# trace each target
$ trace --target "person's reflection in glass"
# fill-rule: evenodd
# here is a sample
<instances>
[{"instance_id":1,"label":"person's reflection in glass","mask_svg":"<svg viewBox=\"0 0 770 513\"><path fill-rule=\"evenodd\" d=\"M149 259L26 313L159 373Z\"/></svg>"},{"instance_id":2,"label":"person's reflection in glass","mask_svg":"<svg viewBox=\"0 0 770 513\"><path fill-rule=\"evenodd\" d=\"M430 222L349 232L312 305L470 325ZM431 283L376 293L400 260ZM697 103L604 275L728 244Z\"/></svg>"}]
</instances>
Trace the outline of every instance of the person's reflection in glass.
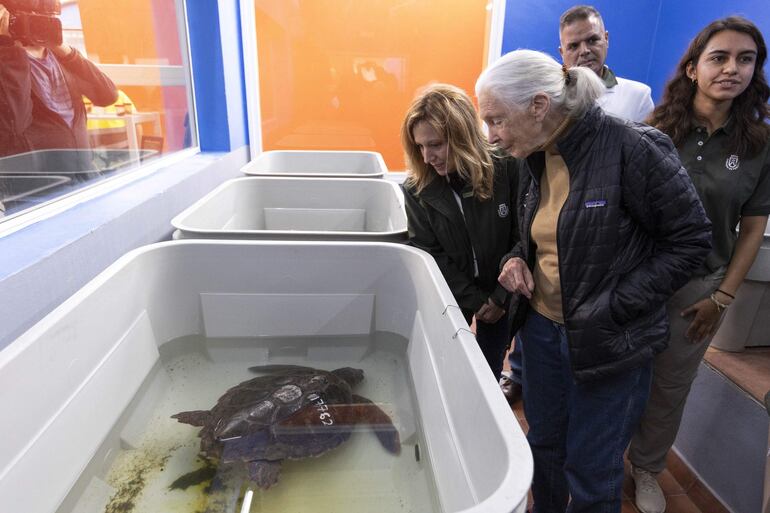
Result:
<instances>
[{"instance_id":1,"label":"person's reflection in glass","mask_svg":"<svg viewBox=\"0 0 770 513\"><path fill-rule=\"evenodd\" d=\"M74 149L91 150L86 125L86 110L81 97L86 96L95 106L106 106L116 102L118 94L114 83L92 63L68 45L42 46L31 44L14 39L9 31L10 14L4 5L0 4L0 157L39 150L60 149ZM92 169L88 151L65 153L70 157L64 161L60 157L54 165L61 171L77 172ZM40 162L46 168L39 171L50 171L51 162ZM88 178L88 173L72 177L76 179Z\"/></svg>"}]
</instances>

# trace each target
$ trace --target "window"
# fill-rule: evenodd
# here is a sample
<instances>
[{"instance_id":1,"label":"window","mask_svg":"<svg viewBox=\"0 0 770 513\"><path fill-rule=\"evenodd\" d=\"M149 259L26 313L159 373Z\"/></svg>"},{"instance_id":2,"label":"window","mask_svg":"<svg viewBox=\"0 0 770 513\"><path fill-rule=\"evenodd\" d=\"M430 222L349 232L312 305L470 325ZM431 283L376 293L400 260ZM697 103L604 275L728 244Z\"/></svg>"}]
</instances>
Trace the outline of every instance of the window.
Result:
<instances>
[{"instance_id":1,"label":"window","mask_svg":"<svg viewBox=\"0 0 770 513\"><path fill-rule=\"evenodd\" d=\"M11 34L17 44L0 48L0 98L0 219L8 219L173 152L196 145L185 28L182 0L134 0L130 2L107 0L62 0L60 14L46 13L61 21L63 46L60 50L48 50L32 39L50 38L50 34ZM24 1L16 0L11 16L24 17ZM80 54L63 56L68 47Z\"/></svg>"},{"instance_id":2,"label":"window","mask_svg":"<svg viewBox=\"0 0 770 513\"><path fill-rule=\"evenodd\" d=\"M255 0L262 141L263 149L365 150L381 152L390 170L404 170L404 164L399 135L401 121L410 102L420 88L432 82L447 82L459 86L472 95L475 82L485 63L486 39L491 17L491 3L486 0L469 0L461 2L437 2L429 0L394 0L287 2L283 0Z\"/></svg>"}]
</instances>

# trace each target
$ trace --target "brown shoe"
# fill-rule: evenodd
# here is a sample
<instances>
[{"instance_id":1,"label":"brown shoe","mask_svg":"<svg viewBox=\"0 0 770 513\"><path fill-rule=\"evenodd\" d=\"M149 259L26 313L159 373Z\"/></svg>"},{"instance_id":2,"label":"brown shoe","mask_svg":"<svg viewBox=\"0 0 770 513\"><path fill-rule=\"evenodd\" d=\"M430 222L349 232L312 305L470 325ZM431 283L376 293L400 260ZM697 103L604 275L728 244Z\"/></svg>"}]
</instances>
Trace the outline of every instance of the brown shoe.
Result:
<instances>
[{"instance_id":1,"label":"brown shoe","mask_svg":"<svg viewBox=\"0 0 770 513\"><path fill-rule=\"evenodd\" d=\"M512 380L510 371L503 371L499 381L500 387L509 404L512 405L522 398L522 385Z\"/></svg>"}]
</instances>

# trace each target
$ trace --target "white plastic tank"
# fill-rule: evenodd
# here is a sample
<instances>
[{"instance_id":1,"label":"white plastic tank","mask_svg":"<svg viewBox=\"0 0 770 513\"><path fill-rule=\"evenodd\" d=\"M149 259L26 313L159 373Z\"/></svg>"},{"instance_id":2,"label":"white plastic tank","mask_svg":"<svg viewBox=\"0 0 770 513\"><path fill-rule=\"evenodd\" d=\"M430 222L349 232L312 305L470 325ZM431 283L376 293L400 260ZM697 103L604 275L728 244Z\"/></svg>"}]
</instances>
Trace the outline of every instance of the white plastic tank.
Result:
<instances>
[{"instance_id":1,"label":"white plastic tank","mask_svg":"<svg viewBox=\"0 0 770 513\"><path fill-rule=\"evenodd\" d=\"M216 497L218 511L311 511L315 513L372 510L380 512L523 513L533 469L528 445L434 261L426 253L403 245L382 243L227 241L173 241L140 248L121 258L0 353L0 410L6 420L0 440L0 512L83 513L110 511L206 511ZM368 431L354 432L345 444L319 457L284 463L278 484L266 490L256 489L248 479L216 470L221 485L207 488L198 481L179 485L181 477L206 473L198 453L198 429L169 418L178 411L208 410L227 388L251 377L249 365L292 364L324 369L351 366L363 369L366 377L356 392L383 407L400 436L400 454L387 453Z\"/></svg>"},{"instance_id":2,"label":"white plastic tank","mask_svg":"<svg viewBox=\"0 0 770 513\"><path fill-rule=\"evenodd\" d=\"M398 242L407 240L407 223L402 192L398 185L388 180L352 178L244 177L227 181L174 218L171 223L176 230L173 238L210 238L296 240L373 240Z\"/></svg>"},{"instance_id":3,"label":"white plastic tank","mask_svg":"<svg viewBox=\"0 0 770 513\"><path fill-rule=\"evenodd\" d=\"M299 150L275 150L263 152L242 168L242 172L248 175L306 176L380 178L384 177L388 170L380 153L367 151L321 151Z\"/></svg>"}]
</instances>

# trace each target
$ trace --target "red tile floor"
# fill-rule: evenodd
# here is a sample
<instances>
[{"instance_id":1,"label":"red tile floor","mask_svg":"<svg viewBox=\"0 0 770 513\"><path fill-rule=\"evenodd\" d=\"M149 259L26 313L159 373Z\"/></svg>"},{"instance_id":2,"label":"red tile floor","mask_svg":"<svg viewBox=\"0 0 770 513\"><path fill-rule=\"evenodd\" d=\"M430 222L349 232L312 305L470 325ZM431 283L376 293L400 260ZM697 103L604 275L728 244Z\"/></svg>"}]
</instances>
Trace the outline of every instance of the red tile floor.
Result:
<instances>
[{"instance_id":1,"label":"red tile floor","mask_svg":"<svg viewBox=\"0 0 770 513\"><path fill-rule=\"evenodd\" d=\"M659 477L659 481L666 497L667 504L666 513L729 513L727 509L712 495L678 456L670 453L667 462L667 469ZM622 508L622 513L640 513L634 504L634 484L630 476L630 464L626 461ZM528 425L524 414L522 401L518 402L512 406L512 410L524 432L528 431ZM531 508L531 495L529 505Z\"/></svg>"}]
</instances>

